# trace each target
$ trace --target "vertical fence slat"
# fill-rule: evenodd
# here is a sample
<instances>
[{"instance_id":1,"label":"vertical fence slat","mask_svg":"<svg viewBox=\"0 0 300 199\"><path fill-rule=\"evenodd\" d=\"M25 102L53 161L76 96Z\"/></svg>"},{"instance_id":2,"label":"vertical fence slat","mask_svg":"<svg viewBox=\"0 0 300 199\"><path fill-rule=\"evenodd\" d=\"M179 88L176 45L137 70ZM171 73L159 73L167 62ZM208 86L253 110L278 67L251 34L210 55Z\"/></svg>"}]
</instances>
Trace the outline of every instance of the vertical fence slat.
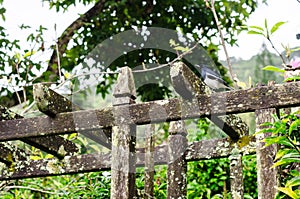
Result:
<instances>
[{"instance_id":1,"label":"vertical fence slat","mask_svg":"<svg viewBox=\"0 0 300 199\"><path fill-rule=\"evenodd\" d=\"M187 192L187 178L186 174L187 170L187 164L185 160L184 153L188 145L186 136L187 134L183 121L174 121L170 122L168 142L169 142L168 147L169 154L167 175L167 199L176 199L180 198L182 199L186 198Z\"/></svg>"},{"instance_id":2,"label":"vertical fence slat","mask_svg":"<svg viewBox=\"0 0 300 199\"><path fill-rule=\"evenodd\" d=\"M145 184L144 188L145 192L145 199L150 199L154 197L154 192L153 194L154 188L154 143L155 143L153 134L155 130L155 124L150 124L146 131L146 141L145 160L145 173L144 171L145 177Z\"/></svg>"},{"instance_id":3,"label":"vertical fence slat","mask_svg":"<svg viewBox=\"0 0 300 199\"><path fill-rule=\"evenodd\" d=\"M271 145L267 147L264 147L264 142L261 141L266 137L271 135L268 133L266 134L259 134L256 136L257 144L256 155L257 153L257 168L258 194L258 198L265 199L273 199L278 191L275 188L278 184L277 168L271 168L273 165L273 160L276 154L277 150L277 145ZM276 113L276 109L262 109L255 111L256 117L256 130L258 131L266 127L262 127L261 124L268 122L272 122L273 120L272 115Z\"/></svg>"},{"instance_id":4,"label":"vertical fence slat","mask_svg":"<svg viewBox=\"0 0 300 199\"><path fill-rule=\"evenodd\" d=\"M231 194L233 199L240 199L244 198L244 193L243 174L242 156L238 151L238 149L234 149L232 150L237 150L237 152L232 154L229 158L230 162L230 186Z\"/></svg>"},{"instance_id":5,"label":"vertical fence slat","mask_svg":"<svg viewBox=\"0 0 300 199\"><path fill-rule=\"evenodd\" d=\"M124 199L131 199L135 197L135 179L136 157L135 153L136 131L136 126L127 124L128 118L130 118L130 114L129 110L125 108L126 109L116 109L119 111L114 111L114 116L115 120L118 125L113 127L112 138L112 150L111 183L111 199L117 199L121 198ZM117 83L113 93L114 97L113 104L115 107L129 104L134 103L135 95L135 87L132 73L131 69L127 67L123 67L118 77Z\"/></svg>"}]
</instances>

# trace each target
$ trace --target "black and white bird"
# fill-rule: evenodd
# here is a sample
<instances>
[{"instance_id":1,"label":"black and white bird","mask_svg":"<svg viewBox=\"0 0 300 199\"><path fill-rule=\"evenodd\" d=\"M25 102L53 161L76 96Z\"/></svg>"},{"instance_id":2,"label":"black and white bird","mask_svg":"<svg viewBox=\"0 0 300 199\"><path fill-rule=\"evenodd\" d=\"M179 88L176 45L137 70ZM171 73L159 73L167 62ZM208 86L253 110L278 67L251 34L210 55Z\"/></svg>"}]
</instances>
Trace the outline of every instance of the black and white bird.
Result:
<instances>
[{"instance_id":1,"label":"black and white bird","mask_svg":"<svg viewBox=\"0 0 300 199\"><path fill-rule=\"evenodd\" d=\"M201 70L198 72L200 72L202 77L205 84L213 90L221 90L219 89L226 90L231 90L232 88L222 79L221 75L209 68L208 66L204 65L194 65Z\"/></svg>"}]
</instances>

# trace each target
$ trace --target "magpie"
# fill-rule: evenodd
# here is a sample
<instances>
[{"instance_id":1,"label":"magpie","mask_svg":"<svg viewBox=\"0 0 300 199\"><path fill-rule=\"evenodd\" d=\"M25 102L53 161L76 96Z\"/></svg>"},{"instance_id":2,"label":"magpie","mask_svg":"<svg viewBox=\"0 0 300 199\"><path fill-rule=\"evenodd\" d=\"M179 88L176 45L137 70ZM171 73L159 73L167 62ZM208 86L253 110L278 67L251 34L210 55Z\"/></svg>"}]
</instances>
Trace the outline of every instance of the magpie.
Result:
<instances>
[{"instance_id":1,"label":"magpie","mask_svg":"<svg viewBox=\"0 0 300 199\"><path fill-rule=\"evenodd\" d=\"M219 89L226 90L231 90L232 88L222 79L220 74L216 72L211 69L206 65L195 65L196 67L200 69L200 71L199 71L204 82L207 86L213 90L221 90Z\"/></svg>"}]
</instances>

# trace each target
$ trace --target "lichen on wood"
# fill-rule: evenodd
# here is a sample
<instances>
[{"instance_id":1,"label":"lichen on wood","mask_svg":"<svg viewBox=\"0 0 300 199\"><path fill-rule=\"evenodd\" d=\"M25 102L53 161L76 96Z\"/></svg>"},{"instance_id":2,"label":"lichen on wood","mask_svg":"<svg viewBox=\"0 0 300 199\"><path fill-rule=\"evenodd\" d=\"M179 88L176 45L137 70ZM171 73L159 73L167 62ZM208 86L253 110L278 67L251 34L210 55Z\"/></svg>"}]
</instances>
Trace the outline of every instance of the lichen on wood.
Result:
<instances>
[{"instance_id":1,"label":"lichen on wood","mask_svg":"<svg viewBox=\"0 0 300 199\"><path fill-rule=\"evenodd\" d=\"M54 117L59 113L75 111L80 110L80 107L69 100L63 96L57 93L48 87L40 83L41 84L35 84L33 87L33 91L34 99L40 111L52 117Z\"/></svg>"},{"instance_id":2,"label":"lichen on wood","mask_svg":"<svg viewBox=\"0 0 300 199\"><path fill-rule=\"evenodd\" d=\"M41 136L40 132L43 132L43 135L50 135L70 133L80 130L96 130L105 127L111 127L116 123L113 114L114 110L121 109L129 110L130 118L124 118L128 123L140 125L145 124L161 122L204 117L208 117L213 114L216 115L221 115L237 113L251 112L261 108L278 108L300 106L300 82L290 82L292 83L270 86L264 86L256 88L217 93L213 93L210 95L201 95L197 97L197 102L187 103L179 99L174 99L160 100L136 104L131 104L117 107L92 110L84 110L57 114L55 118L51 118L43 116L39 117L5 121L0 121L0 140L11 140L28 137ZM152 113L150 118L149 112L153 106L157 106L164 110L164 115ZM215 97L227 99L221 104L211 104L210 99ZM75 125L73 118L76 118L77 123ZM225 105L226 109L222 109Z\"/></svg>"},{"instance_id":3,"label":"lichen on wood","mask_svg":"<svg viewBox=\"0 0 300 199\"><path fill-rule=\"evenodd\" d=\"M42 84L36 84L33 89L34 97L35 100L40 111L50 116L51 117L55 117L57 114L62 113L82 110L81 107L73 103L72 101L61 95L56 92L48 87ZM80 131L80 133L92 140L110 149L111 147L111 128L104 128L106 129L90 130L92 131L84 130Z\"/></svg>"},{"instance_id":4,"label":"lichen on wood","mask_svg":"<svg viewBox=\"0 0 300 199\"><path fill-rule=\"evenodd\" d=\"M56 135L52 135L54 136L36 137L32 138L34 137L25 138L21 136L19 139L24 142L30 145L40 149L57 157L61 158L65 156L66 155L71 155L77 153L79 150L77 146L72 142L61 137ZM2 106L0 106L0 112L1 114L0 119L1 121L10 120L12 121L18 119L22 119L23 117L22 116L17 114ZM24 129L24 128L21 124L20 126L20 130ZM11 130L11 134L15 134L16 132ZM63 145L64 150L60 150Z\"/></svg>"},{"instance_id":5,"label":"lichen on wood","mask_svg":"<svg viewBox=\"0 0 300 199\"><path fill-rule=\"evenodd\" d=\"M145 179L145 183L144 188L145 194L144 198L146 199L150 199L154 197L154 174L155 172L154 167L155 163L154 158L155 153L154 155L155 147L154 149L155 143L154 133L155 129L155 124L150 124L146 130L145 145L145 167L144 171Z\"/></svg>"},{"instance_id":6,"label":"lichen on wood","mask_svg":"<svg viewBox=\"0 0 300 199\"><path fill-rule=\"evenodd\" d=\"M176 92L184 99L190 101L195 100L195 98L199 96L204 94L209 95L209 89L203 81L195 74L193 72L189 67L182 62L176 62L171 65L170 74L173 86ZM248 129L247 124L243 122L241 118L235 115L225 115L223 119L217 116L212 114L208 118L226 133L232 140L236 142L241 136L248 133ZM226 100L226 98L211 98L210 104L212 104L212 109L214 104ZM221 107L220 106L216 107L219 109L221 108L226 110L226 106Z\"/></svg>"},{"instance_id":7,"label":"lichen on wood","mask_svg":"<svg viewBox=\"0 0 300 199\"><path fill-rule=\"evenodd\" d=\"M14 163L18 161L23 161L28 159L29 155L27 152L8 142L2 142L4 143L0 143L0 162L4 163L8 166L10 167L13 166Z\"/></svg>"},{"instance_id":8,"label":"lichen on wood","mask_svg":"<svg viewBox=\"0 0 300 199\"><path fill-rule=\"evenodd\" d=\"M236 146L232 149L231 154L229 157L230 163L230 189L231 195L233 199L243 199L244 197L244 192L243 173L242 154L238 148L237 144L233 144Z\"/></svg>"},{"instance_id":9,"label":"lichen on wood","mask_svg":"<svg viewBox=\"0 0 300 199\"><path fill-rule=\"evenodd\" d=\"M180 198L183 199L187 197L187 163L185 158L187 146L188 145L186 136L187 134L183 121L174 121L170 123L169 132L171 132L168 138L168 158L167 181L167 198L170 199Z\"/></svg>"},{"instance_id":10,"label":"lichen on wood","mask_svg":"<svg viewBox=\"0 0 300 199\"><path fill-rule=\"evenodd\" d=\"M275 187L278 186L279 179L277 167L273 167L273 161L275 157L277 150L277 146L274 144L267 147L263 146L266 144L263 141L264 138L270 136L271 132L269 133L261 134L257 134L256 138L257 142L257 147L256 151L257 157L257 170L258 192L258 197L261 198L271 199L275 198L277 191ZM256 122L257 132L264 128L268 127L260 125L266 122L272 122L273 118L272 115L276 114L276 109L261 109L256 111Z\"/></svg>"},{"instance_id":11,"label":"lichen on wood","mask_svg":"<svg viewBox=\"0 0 300 199\"><path fill-rule=\"evenodd\" d=\"M130 118L130 114L129 109L114 109L113 115L116 121L116 126L113 127L112 138L112 149L111 178L111 198L115 198L130 199L135 197L135 192L136 190L135 185L136 151L135 152L136 136L136 126L133 124L128 124L126 121ZM132 73L131 69L127 67L123 67L118 77L117 82L113 94L114 97L113 104L116 107L120 107L125 105L129 103L134 103L135 95L135 87Z\"/></svg>"}]
</instances>

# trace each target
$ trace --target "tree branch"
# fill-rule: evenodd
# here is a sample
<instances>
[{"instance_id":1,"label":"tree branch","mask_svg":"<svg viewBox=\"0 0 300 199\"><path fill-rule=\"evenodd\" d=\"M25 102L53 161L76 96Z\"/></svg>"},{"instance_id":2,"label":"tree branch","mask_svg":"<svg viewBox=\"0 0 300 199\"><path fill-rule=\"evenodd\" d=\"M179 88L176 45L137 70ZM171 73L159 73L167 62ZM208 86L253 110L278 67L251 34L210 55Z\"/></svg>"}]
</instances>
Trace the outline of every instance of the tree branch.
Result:
<instances>
[{"instance_id":1,"label":"tree branch","mask_svg":"<svg viewBox=\"0 0 300 199\"><path fill-rule=\"evenodd\" d=\"M83 25L84 23L89 21L95 16L99 13L100 13L103 8L106 1L105 0L101 0L95 4L92 8L82 15L77 19L68 27L66 29L63 33L58 39L57 43L57 47L59 52L53 51L52 55L49 62L47 71L51 71L56 74L58 73L57 68L58 67L52 67L52 65L58 65L58 57L60 57L66 52L67 46L69 42L74 34L76 30L80 29Z\"/></svg>"}]
</instances>

